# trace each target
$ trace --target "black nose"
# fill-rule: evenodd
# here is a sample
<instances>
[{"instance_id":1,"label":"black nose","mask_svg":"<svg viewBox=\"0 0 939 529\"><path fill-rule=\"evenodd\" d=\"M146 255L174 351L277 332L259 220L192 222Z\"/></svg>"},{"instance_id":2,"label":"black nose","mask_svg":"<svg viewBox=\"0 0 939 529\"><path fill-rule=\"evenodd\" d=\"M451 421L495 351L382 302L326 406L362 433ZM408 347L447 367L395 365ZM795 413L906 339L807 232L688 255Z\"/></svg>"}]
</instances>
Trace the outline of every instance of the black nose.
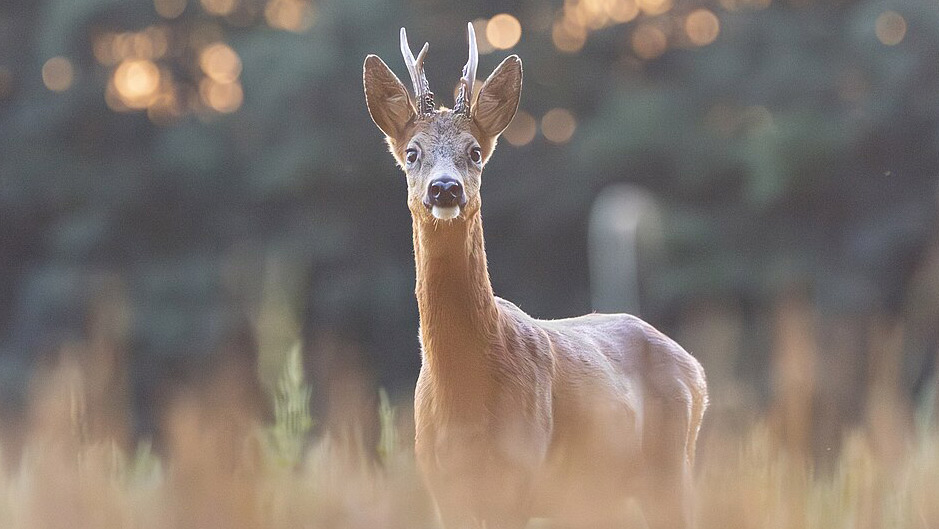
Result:
<instances>
[{"instance_id":1,"label":"black nose","mask_svg":"<svg viewBox=\"0 0 939 529\"><path fill-rule=\"evenodd\" d=\"M466 204L462 185L456 180L449 177L445 177L432 181L428 192L430 204L441 207L449 207Z\"/></svg>"}]
</instances>

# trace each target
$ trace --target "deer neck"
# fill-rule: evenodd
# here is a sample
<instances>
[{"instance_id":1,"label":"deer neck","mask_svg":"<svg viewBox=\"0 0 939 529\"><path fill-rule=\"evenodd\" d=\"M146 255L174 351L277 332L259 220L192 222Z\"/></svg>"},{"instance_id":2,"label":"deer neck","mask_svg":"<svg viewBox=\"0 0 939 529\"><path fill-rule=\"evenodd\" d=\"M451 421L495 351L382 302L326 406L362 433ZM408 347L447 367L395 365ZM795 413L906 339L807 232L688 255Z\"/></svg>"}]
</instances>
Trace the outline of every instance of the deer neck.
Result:
<instances>
[{"instance_id":1,"label":"deer neck","mask_svg":"<svg viewBox=\"0 0 939 529\"><path fill-rule=\"evenodd\" d=\"M477 209L465 222L427 224L414 219L414 240L417 276L416 281L416 293L420 316L424 366L436 378L444 378L443 385L453 392L469 389L484 392L491 369L489 351L499 332L499 315L488 274L481 217Z\"/></svg>"}]
</instances>

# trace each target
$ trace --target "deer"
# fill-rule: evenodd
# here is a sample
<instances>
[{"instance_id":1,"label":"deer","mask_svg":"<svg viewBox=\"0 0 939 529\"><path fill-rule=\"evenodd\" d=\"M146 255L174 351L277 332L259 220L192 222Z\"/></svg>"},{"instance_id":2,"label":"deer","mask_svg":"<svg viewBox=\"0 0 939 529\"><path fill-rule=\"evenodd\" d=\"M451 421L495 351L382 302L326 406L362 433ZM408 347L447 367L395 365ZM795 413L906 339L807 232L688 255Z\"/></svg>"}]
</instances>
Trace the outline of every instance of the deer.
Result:
<instances>
[{"instance_id":1,"label":"deer","mask_svg":"<svg viewBox=\"0 0 939 529\"><path fill-rule=\"evenodd\" d=\"M693 522L691 481L697 437L708 401L704 369L693 356L654 327L633 315L595 313L569 319L541 320L529 316L515 305L494 295L488 271L481 214L481 176L499 138L519 110L523 66L517 54L505 58L475 92L478 51L473 24L467 24L469 57L455 91L454 108L436 107L423 67L430 44L426 42L415 59L403 27L400 31L400 46L412 83L413 95L377 55L367 55L362 74L368 111L406 177L416 268L415 293L419 310L421 366L414 394L415 460L445 529L519 529L533 518L549 518L568 527L620 526L639 510L651 529L688 528Z\"/></svg>"}]
</instances>

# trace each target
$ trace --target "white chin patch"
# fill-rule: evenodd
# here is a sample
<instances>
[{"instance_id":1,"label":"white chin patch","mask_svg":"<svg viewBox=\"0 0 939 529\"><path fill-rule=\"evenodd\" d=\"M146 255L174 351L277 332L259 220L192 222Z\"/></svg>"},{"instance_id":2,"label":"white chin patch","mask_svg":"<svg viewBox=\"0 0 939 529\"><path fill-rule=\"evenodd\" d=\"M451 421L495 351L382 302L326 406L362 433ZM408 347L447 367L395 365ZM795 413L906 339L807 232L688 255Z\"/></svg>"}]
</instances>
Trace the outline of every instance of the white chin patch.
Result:
<instances>
[{"instance_id":1,"label":"white chin patch","mask_svg":"<svg viewBox=\"0 0 939 529\"><path fill-rule=\"evenodd\" d=\"M431 212L433 216L437 219L442 220L451 220L459 216L460 210L459 206L445 207L441 207L434 205L436 206L432 206Z\"/></svg>"}]
</instances>

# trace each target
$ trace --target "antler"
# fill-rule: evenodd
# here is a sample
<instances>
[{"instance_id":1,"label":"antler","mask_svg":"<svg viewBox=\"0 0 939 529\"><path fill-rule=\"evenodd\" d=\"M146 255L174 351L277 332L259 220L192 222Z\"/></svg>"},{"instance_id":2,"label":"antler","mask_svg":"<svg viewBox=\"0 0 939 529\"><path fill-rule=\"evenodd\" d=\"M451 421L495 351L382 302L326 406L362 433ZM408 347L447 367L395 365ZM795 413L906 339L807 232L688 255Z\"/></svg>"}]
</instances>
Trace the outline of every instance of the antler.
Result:
<instances>
[{"instance_id":1,"label":"antler","mask_svg":"<svg viewBox=\"0 0 939 529\"><path fill-rule=\"evenodd\" d=\"M429 84L424 73L423 67L423 63L429 48L429 43L425 43L415 60L408 42L405 28L403 26L400 31L400 43L401 51L410 74L414 90L415 101L419 115L428 115L434 113L434 95L429 89Z\"/></svg>"},{"instance_id":2,"label":"antler","mask_svg":"<svg viewBox=\"0 0 939 529\"><path fill-rule=\"evenodd\" d=\"M473 95L473 90L478 62L478 51L474 26L471 22L467 23L468 53L468 60L463 69L463 76L460 81L460 86L454 108L454 112L464 114L469 117L471 110L471 103Z\"/></svg>"}]
</instances>

